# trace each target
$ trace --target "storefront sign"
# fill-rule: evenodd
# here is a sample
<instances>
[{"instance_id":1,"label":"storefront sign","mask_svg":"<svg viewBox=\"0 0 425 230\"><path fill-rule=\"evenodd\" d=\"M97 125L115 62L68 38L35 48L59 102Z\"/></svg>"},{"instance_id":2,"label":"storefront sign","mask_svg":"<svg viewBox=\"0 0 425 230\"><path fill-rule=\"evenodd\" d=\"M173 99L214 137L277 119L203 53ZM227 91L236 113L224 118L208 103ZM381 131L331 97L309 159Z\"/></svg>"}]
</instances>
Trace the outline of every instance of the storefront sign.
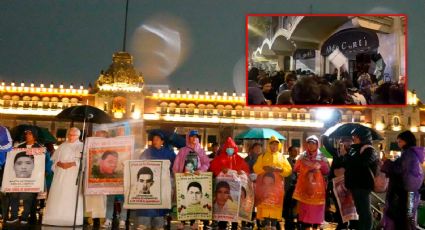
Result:
<instances>
[{"instance_id":1,"label":"storefront sign","mask_svg":"<svg viewBox=\"0 0 425 230\"><path fill-rule=\"evenodd\" d=\"M322 46L321 51L321 55L326 56L330 55L334 50L338 48L341 52L345 54L350 53L356 53L367 52L379 48L379 41L377 36L375 32L370 31L362 29L354 28L346 29L338 32L330 37Z\"/></svg>"},{"instance_id":2,"label":"storefront sign","mask_svg":"<svg viewBox=\"0 0 425 230\"><path fill-rule=\"evenodd\" d=\"M297 49L294 53L293 57L295 58L293 59L299 59L297 60L304 59L308 59L315 58L315 50L311 49Z\"/></svg>"}]
</instances>

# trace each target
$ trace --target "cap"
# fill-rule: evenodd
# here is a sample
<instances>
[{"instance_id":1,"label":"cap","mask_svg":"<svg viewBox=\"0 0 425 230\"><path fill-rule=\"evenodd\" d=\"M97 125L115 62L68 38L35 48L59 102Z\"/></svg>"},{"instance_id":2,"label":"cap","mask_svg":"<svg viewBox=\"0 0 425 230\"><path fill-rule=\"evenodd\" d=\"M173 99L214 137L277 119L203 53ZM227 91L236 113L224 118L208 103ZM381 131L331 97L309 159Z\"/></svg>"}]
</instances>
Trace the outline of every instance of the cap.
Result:
<instances>
[{"instance_id":1,"label":"cap","mask_svg":"<svg viewBox=\"0 0 425 230\"><path fill-rule=\"evenodd\" d=\"M307 144L309 142L315 142L317 145L319 142L319 140L317 136L316 135L312 135L306 138L306 140Z\"/></svg>"},{"instance_id":2,"label":"cap","mask_svg":"<svg viewBox=\"0 0 425 230\"><path fill-rule=\"evenodd\" d=\"M199 136L199 134L197 130L191 130L189 133L189 137L194 136L200 137Z\"/></svg>"}]
</instances>

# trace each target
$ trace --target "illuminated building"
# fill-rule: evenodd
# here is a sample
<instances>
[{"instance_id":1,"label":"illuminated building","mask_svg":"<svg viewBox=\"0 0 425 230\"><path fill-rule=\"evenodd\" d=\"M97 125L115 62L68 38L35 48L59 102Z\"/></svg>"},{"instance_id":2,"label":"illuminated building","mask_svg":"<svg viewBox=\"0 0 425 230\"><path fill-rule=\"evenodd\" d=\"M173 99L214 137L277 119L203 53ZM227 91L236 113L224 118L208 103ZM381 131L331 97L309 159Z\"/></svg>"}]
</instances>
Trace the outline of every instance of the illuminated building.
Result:
<instances>
[{"instance_id":1,"label":"illuminated building","mask_svg":"<svg viewBox=\"0 0 425 230\"><path fill-rule=\"evenodd\" d=\"M227 136L234 136L251 127L269 127L278 131L288 139L284 144L285 148L291 145L301 145L306 137L313 134L319 135L324 132L324 123L316 114L317 108L254 107L245 107L245 94L240 95L230 92L207 92L172 90L151 92L144 87L143 76L135 71L130 54L123 52L113 54L113 62L106 71L102 71L93 88L86 89L82 86L78 87L49 84L45 85L6 83L1 83L0 90L0 119L2 126L13 127L20 124L33 124L48 128L55 135L62 138L66 129L70 127L71 122L57 120L54 116L64 109L74 105L89 104L107 112L116 120L134 120L143 121L143 126L133 132L137 138L146 140L146 130L168 126L175 127L179 134L184 134L191 129L198 129L202 137L202 147L207 148L214 142L224 141ZM403 108L371 108L353 107L349 109L341 109L342 115L342 122L359 122L375 128L384 133L386 137L384 148L388 149L399 129L412 129L420 140L421 145L425 140L425 109L419 101L414 92L410 92L408 96L409 107ZM80 122L74 125L81 126Z\"/></svg>"}]
</instances>

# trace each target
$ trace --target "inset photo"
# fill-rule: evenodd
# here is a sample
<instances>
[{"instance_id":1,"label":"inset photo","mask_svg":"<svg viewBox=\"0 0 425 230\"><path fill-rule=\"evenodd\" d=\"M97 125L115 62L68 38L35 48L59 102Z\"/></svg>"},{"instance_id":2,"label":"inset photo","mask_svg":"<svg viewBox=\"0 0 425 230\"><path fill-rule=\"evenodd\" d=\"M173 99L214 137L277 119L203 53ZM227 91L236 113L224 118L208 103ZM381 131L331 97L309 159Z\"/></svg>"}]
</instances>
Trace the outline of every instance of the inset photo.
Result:
<instances>
[{"instance_id":1,"label":"inset photo","mask_svg":"<svg viewBox=\"0 0 425 230\"><path fill-rule=\"evenodd\" d=\"M246 35L247 87L247 105L276 106L353 106L406 106L407 84L407 16L402 14L394 15L320 15L316 14L304 15L252 15L247 15Z\"/></svg>"}]
</instances>

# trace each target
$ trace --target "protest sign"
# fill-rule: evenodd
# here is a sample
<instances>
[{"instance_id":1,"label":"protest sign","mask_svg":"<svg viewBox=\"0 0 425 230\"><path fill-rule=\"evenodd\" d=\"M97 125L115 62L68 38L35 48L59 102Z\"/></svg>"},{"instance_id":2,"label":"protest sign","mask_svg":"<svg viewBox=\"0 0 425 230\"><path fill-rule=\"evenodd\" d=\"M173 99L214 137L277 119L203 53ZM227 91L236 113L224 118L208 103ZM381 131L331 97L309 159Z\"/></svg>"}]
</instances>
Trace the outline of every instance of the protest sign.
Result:
<instances>
[{"instance_id":1,"label":"protest sign","mask_svg":"<svg viewBox=\"0 0 425 230\"><path fill-rule=\"evenodd\" d=\"M207 220L212 219L212 172L205 172L198 175L194 174L175 173L176 181L177 216L178 220L185 220L202 219Z\"/></svg>"},{"instance_id":2,"label":"protest sign","mask_svg":"<svg viewBox=\"0 0 425 230\"><path fill-rule=\"evenodd\" d=\"M240 180L235 171L229 170L226 174L220 173L215 179L214 197L213 212L213 219L219 221L223 221L238 222L238 215L234 215L239 212L239 202L241 190L241 184Z\"/></svg>"},{"instance_id":3,"label":"protest sign","mask_svg":"<svg viewBox=\"0 0 425 230\"><path fill-rule=\"evenodd\" d=\"M39 148L15 148L11 151L7 153L6 163L4 172L1 191L9 193L17 192L21 192L36 193L44 191L45 177L45 156L46 150L43 146Z\"/></svg>"},{"instance_id":4,"label":"protest sign","mask_svg":"<svg viewBox=\"0 0 425 230\"><path fill-rule=\"evenodd\" d=\"M134 136L121 136L119 137L110 138L96 137L91 137L87 138L86 148L85 151L87 155L87 164L85 190L85 194L106 194L124 194L123 174L125 161L130 160L134 150Z\"/></svg>"},{"instance_id":5,"label":"protest sign","mask_svg":"<svg viewBox=\"0 0 425 230\"><path fill-rule=\"evenodd\" d=\"M125 198L124 207L128 209L171 209L171 192L170 167L170 160L132 160L125 162L124 180Z\"/></svg>"},{"instance_id":6,"label":"protest sign","mask_svg":"<svg viewBox=\"0 0 425 230\"><path fill-rule=\"evenodd\" d=\"M351 192L345 188L344 183L344 176L340 176L332 179L333 184L333 188L336 199L340 210L340 214L342 218L343 222L347 222L350 220L358 220L358 214L357 214L353 198Z\"/></svg>"}]
</instances>

